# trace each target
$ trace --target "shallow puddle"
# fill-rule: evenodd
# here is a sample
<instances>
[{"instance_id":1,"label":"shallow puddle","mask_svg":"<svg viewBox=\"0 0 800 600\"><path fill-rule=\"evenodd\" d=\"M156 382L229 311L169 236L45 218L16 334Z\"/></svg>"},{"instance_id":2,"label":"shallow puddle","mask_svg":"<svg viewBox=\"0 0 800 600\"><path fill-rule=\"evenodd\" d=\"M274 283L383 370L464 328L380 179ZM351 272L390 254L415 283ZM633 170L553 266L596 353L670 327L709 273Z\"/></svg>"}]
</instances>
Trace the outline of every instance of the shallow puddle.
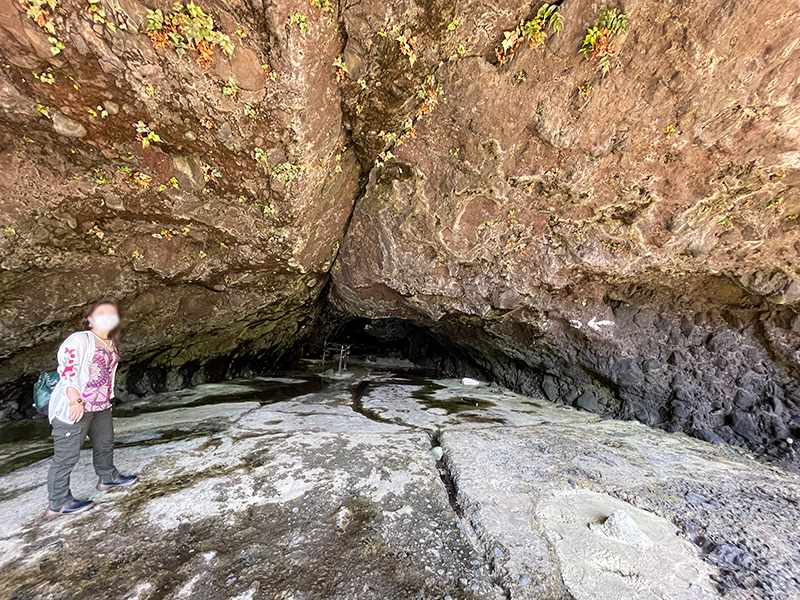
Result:
<instances>
[{"instance_id":1,"label":"shallow puddle","mask_svg":"<svg viewBox=\"0 0 800 600\"><path fill-rule=\"evenodd\" d=\"M310 376L306 373L301 376L289 372L287 378L263 378L237 381L229 387L234 388L241 387L243 392L214 393L215 389L219 390L224 384L213 384L208 386L209 394L203 394L203 385L172 393L168 393L114 405L114 417L129 418L181 408L191 408L225 403L248 402L258 402L262 405L272 404L323 390L326 386L318 376ZM46 415L35 418L0 424L0 476L25 467L52 456L51 427ZM117 435L116 448L153 445L209 435L226 428L222 423L205 422L199 425L165 429L156 429L138 434ZM84 448L91 448L91 440L87 439Z\"/></svg>"},{"instance_id":2,"label":"shallow puddle","mask_svg":"<svg viewBox=\"0 0 800 600\"><path fill-rule=\"evenodd\" d=\"M214 393L212 388L210 394L204 394L196 388L170 394L162 394L152 399L145 399L119 405L115 407L115 416L127 417L179 408L185 408L235 402L258 402L263 405L289 400L304 395L322 391L326 385L318 376L305 376L301 379L280 381L276 379L258 379L237 381L234 385L243 389L239 392Z\"/></svg>"},{"instance_id":3,"label":"shallow puddle","mask_svg":"<svg viewBox=\"0 0 800 600\"><path fill-rule=\"evenodd\" d=\"M457 396L446 398L438 398L434 396L428 395L421 397L414 395L427 409L441 409L445 410L449 413L458 413L466 411L486 409L497 406L495 403L484 399L464 396Z\"/></svg>"},{"instance_id":4,"label":"shallow puddle","mask_svg":"<svg viewBox=\"0 0 800 600\"><path fill-rule=\"evenodd\" d=\"M398 375L386 372L383 378L379 371L372 371L373 378L359 381L357 385L346 382L325 383L315 372L293 370L280 373L273 377L246 379L214 384L204 384L174 392L169 392L118 404L114 408L114 416L128 420L140 418L150 414L224 404L256 403L263 406L305 397L313 404L328 393L335 402L342 402L337 398L346 388L353 392L348 405L354 410L372 421L403 426L412 426L398 418L385 418L380 412L365 407L362 398L387 386L408 386L410 395L424 408L440 414L457 414L463 422L502 424L506 421L495 414L480 414L486 410L495 407L495 403L485 399L468 396L437 397L446 386L434 382L423 373L408 372ZM52 455L51 428L46 417L0 424L0 475L31 465ZM155 445L186 439L212 435L227 428L228 424L217 419L199 418L197 422L177 425L165 416L162 423L157 416L145 430L126 433L118 430L116 446L120 448ZM84 447L92 448L90 439Z\"/></svg>"}]
</instances>

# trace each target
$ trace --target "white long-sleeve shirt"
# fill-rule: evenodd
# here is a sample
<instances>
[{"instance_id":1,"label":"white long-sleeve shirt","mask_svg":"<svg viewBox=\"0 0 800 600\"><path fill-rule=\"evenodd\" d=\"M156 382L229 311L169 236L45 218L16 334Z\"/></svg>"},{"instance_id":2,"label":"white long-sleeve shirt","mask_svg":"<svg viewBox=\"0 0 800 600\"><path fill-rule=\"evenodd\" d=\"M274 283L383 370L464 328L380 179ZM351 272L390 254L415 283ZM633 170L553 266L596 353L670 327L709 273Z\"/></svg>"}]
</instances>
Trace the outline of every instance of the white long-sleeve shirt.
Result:
<instances>
[{"instance_id":1,"label":"white long-sleeve shirt","mask_svg":"<svg viewBox=\"0 0 800 600\"><path fill-rule=\"evenodd\" d=\"M82 395L90 379L90 363L96 351L95 337L90 331L81 331L72 334L63 342L58 351L58 368L59 380L52 393L49 404L49 419L51 423L55 419L68 423L74 423L69 418L69 399L66 392L68 388L73 387ZM111 392L110 398L114 398L114 385L116 370L116 365L112 373Z\"/></svg>"}]
</instances>

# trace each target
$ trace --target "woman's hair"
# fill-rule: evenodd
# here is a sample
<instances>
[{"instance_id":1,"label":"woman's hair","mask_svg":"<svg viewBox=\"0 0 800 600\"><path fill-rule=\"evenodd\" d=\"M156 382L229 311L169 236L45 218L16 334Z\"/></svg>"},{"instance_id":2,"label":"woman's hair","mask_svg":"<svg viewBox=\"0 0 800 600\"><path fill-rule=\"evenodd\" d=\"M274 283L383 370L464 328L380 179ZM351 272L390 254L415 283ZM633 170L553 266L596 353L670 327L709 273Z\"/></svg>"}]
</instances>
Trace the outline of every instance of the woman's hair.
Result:
<instances>
[{"instance_id":1,"label":"woman's hair","mask_svg":"<svg viewBox=\"0 0 800 600\"><path fill-rule=\"evenodd\" d=\"M91 328L89 318L97 308L103 305L111 305L119 312L119 307L117 302L112 299L102 299L91 304L86 307L80 326L84 330L90 330ZM120 337L120 329L119 325L109 332L109 337L113 342L115 346L118 346Z\"/></svg>"}]
</instances>

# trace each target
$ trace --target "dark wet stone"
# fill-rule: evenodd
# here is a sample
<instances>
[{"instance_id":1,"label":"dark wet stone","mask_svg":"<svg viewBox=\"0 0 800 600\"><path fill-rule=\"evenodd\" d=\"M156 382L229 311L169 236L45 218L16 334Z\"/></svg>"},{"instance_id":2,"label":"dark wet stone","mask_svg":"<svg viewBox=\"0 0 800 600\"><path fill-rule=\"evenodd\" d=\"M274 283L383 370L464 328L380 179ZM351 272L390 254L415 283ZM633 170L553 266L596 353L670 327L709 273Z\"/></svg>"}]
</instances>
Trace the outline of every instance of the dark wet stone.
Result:
<instances>
[{"instance_id":1,"label":"dark wet stone","mask_svg":"<svg viewBox=\"0 0 800 600\"><path fill-rule=\"evenodd\" d=\"M577 399L575 405L585 410L593 412L597 412L601 410L601 406L594 394L588 391L584 391Z\"/></svg>"},{"instance_id":2,"label":"dark wet stone","mask_svg":"<svg viewBox=\"0 0 800 600\"><path fill-rule=\"evenodd\" d=\"M734 404L739 408L743 409L747 409L752 407L759 402L759 398L754 393L745 389L739 389L736 393L734 400Z\"/></svg>"}]
</instances>

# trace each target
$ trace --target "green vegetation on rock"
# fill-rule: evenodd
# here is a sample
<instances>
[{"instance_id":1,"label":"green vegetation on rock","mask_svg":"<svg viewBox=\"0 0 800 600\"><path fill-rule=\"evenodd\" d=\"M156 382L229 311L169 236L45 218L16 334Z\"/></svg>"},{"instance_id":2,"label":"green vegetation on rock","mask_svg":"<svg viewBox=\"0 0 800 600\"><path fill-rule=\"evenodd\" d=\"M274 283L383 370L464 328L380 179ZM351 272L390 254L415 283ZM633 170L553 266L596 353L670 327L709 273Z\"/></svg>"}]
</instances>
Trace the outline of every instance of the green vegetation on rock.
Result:
<instances>
[{"instance_id":1,"label":"green vegetation on rock","mask_svg":"<svg viewBox=\"0 0 800 600\"><path fill-rule=\"evenodd\" d=\"M174 47L178 56L184 56L189 49L197 51L197 63L206 68L211 65L214 45L218 46L223 52L229 56L233 54L235 48L229 37L216 29L213 18L192 2L185 6L177 2L173 7L173 12L166 15L159 9L146 11L148 21L146 32L153 44L154 49L166 46Z\"/></svg>"},{"instance_id":2,"label":"green vegetation on rock","mask_svg":"<svg viewBox=\"0 0 800 600\"><path fill-rule=\"evenodd\" d=\"M585 58L590 59L599 58L598 67L605 76L611 68L611 57L617 54L618 49L613 45L613 38L628 30L629 20L626 12L616 13L618 9L608 6L599 13L596 25L588 28L581 50Z\"/></svg>"}]
</instances>

